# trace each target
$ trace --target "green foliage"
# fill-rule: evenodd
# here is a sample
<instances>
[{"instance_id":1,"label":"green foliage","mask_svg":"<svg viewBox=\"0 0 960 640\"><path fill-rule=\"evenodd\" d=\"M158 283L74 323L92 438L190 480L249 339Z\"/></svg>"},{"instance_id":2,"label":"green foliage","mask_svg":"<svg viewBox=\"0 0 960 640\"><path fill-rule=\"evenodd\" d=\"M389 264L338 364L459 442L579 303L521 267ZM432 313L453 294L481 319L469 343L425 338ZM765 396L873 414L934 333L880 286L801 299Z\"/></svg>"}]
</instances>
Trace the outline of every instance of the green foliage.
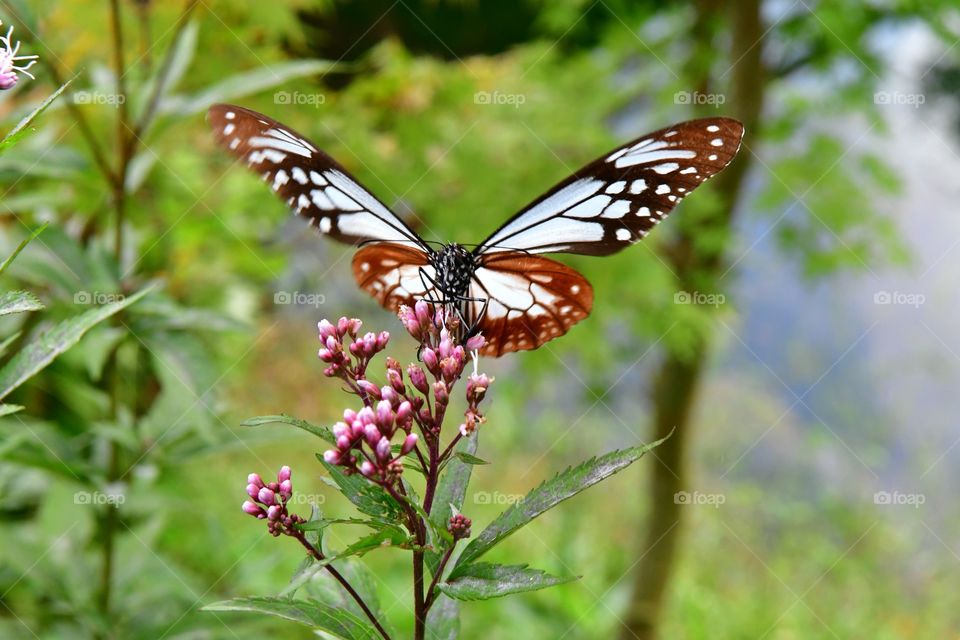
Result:
<instances>
[{"instance_id":1,"label":"green foliage","mask_svg":"<svg viewBox=\"0 0 960 640\"><path fill-rule=\"evenodd\" d=\"M295 600L265 597L248 597L210 604L203 608L208 611L241 611L261 613L278 617L310 626L314 628L332 633L347 640L377 640L380 635L365 621L348 611L314 600Z\"/></svg>"},{"instance_id":2,"label":"green foliage","mask_svg":"<svg viewBox=\"0 0 960 640\"><path fill-rule=\"evenodd\" d=\"M566 583L576 579L575 577L557 577L538 570L528 568L527 565L500 565L485 563L472 563L465 565L459 565L447 580L437 585L441 591L452 598L466 601L490 599L512 594L538 590Z\"/></svg>"}]
</instances>

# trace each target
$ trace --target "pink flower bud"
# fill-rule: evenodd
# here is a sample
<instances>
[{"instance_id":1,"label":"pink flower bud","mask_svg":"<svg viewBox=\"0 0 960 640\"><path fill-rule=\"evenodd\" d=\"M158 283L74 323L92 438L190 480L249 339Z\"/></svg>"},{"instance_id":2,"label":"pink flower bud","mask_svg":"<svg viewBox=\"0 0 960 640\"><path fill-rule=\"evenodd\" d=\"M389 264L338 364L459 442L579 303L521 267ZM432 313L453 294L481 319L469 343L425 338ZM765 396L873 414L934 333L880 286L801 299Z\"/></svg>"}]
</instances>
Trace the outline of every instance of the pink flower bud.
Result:
<instances>
[{"instance_id":1,"label":"pink flower bud","mask_svg":"<svg viewBox=\"0 0 960 640\"><path fill-rule=\"evenodd\" d=\"M346 451L350 449L352 445L352 440L346 435L342 435L337 438L336 443L337 447L342 451Z\"/></svg>"},{"instance_id":2,"label":"pink flower bud","mask_svg":"<svg viewBox=\"0 0 960 640\"><path fill-rule=\"evenodd\" d=\"M376 347L377 351L383 350L387 345L389 341L390 337L390 333L387 331L381 331L377 336L376 343Z\"/></svg>"},{"instance_id":3,"label":"pink flower bud","mask_svg":"<svg viewBox=\"0 0 960 640\"><path fill-rule=\"evenodd\" d=\"M387 378L392 389L399 394L404 394L406 390L405 386L403 382L402 374L399 369L391 369L393 368L387 370Z\"/></svg>"},{"instance_id":4,"label":"pink flower bud","mask_svg":"<svg viewBox=\"0 0 960 640\"><path fill-rule=\"evenodd\" d=\"M441 374L443 378L448 384L453 382L462 371L462 366L456 362L454 356L442 359L440 363Z\"/></svg>"},{"instance_id":5,"label":"pink flower bud","mask_svg":"<svg viewBox=\"0 0 960 640\"><path fill-rule=\"evenodd\" d=\"M323 319L318 324L319 336L321 343L326 344L327 338L336 335L337 328L330 323L327 319Z\"/></svg>"},{"instance_id":6,"label":"pink flower bud","mask_svg":"<svg viewBox=\"0 0 960 640\"><path fill-rule=\"evenodd\" d=\"M346 316L339 318L337 325L337 334L342 337L347 333L351 325L350 321Z\"/></svg>"},{"instance_id":7,"label":"pink flower bud","mask_svg":"<svg viewBox=\"0 0 960 640\"><path fill-rule=\"evenodd\" d=\"M411 452L417 444L418 438L417 434L413 433L407 435L402 445L401 451L401 455L405 455Z\"/></svg>"},{"instance_id":8,"label":"pink flower bud","mask_svg":"<svg viewBox=\"0 0 960 640\"><path fill-rule=\"evenodd\" d=\"M398 317L408 332L416 339L420 339L420 327L414 311L409 307L405 305L401 305L398 313Z\"/></svg>"},{"instance_id":9,"label":"pink flower bud","mask_svg":"<svg viewBox=\"0 0 960 640\"><path fill-rule=\"evenodd\" d=\"M343 413L343 419L345 423L350 424L357 419L357 414L354 410L350 409L345 409Z\"/></svg>"},{"instance_id":10,"label":"pink flower bud","mask_svg":"<svg viewBox=\"0 0 960 640\"><path fill-rule=\"evenodd\" d=\"M375 424L369 424L365 426L364 435L366 440L371 447L375 447L384 436Z\"/></svg>"},{"instance_id":11,"label":"pink flower bud","mask_svg":"<svg viewBox=\"0 0 960 640\"><path fill-rule=\"evenodd\" d=\"M246 491L249 496L255 500L259 498L258 497L260 487L253 483L251 483L246 486Z\"/></svg>"},{"instance_id":12,"label":"pink flower bud","mask_svg":"<svg viewBox=\"0 0 960 640\"><path fill-rule=\"evenodd\" d=\"M354 338L359 332L362 326L362 321L355 318L348 321L347 332Z\"/></svg>"},{"instance_id":13,"label":"pink flower bud","mask_svg":"<svg viewBox=\"0 0 960 640\"><path fill-rule=\"evenodd\" d=\"M289 500L292 494L292 483L290 479L287 479L280 483L279 491L284 500L284 501Z\"/></svg>"},{"instance_id":14,"label":"pink flower bud","mask_svg":"<svg viewBox=\"0 0 960 640\"><path fill-rule=\"evenodd\" d=\"M272 522L279 520L282 513L281 507L277 505L274 505L267 508L267 519Z\"/></svg>"},{"instance_id":15,"label":"pink flower bud","mask_svg":"<svg viewBox=\"0 0 960 640\"><path fill-rule=\"evenodd\" d=\"M365 425L363 421L359 419L356 419L351 426L351 438L355 440L363 437Z\"/></svg>"},{"instance_id":16,"label":"pink flower bud","mask_svg":"<svg viewBox=\"0 0 960 640\"><path fill-rule=\"evenodd\" d=\"M364 460L360 467L360 473L366 477L373 477L376 470L373 464L368 460Z\"/></svg>"},{"instance_id":17,"label":"pink flower bud","mask_svg":"<svg viewBox=\"0 0 960 640\"><path fill-rule=\"evenodd\" d=\"M381 397L384 401L388 402L391 406L399 402L399 398L396 392L392 387L388 386L381 387Z\"/></svg>"},{"instance_id":18,"label":"pink flower bud","mask_svg":"<svg viewBox=\"0 0 960 640\"><path fill-rule=\"evenodd\" d=\"M373 409L369 407L364 407L358 412L357 417L358 421L365 426L368 424L373 424L376 420L376 415ZM380 389L377 389L378 394Z\"/></svg>"},{"instance_id":19,"label":"pink flower bud","mask_svg":"<svg viewBox=\"0 0 960 640\"><path fill-rule=\"evenodd\" d=\"M441 358L448 358L452 353L453 347L453 343L446 329L441 330L441 339L438 348L439 354Z\"/></svg>"},{"instance_id":20,"label":"pink flower bud","mask_svg":"<svg viewBox=\"0 0 960 640\"><path fill-rule=\"evenodd\" d=\"M275 504L275 495L274 491L266 487L264 487L259 490L258 495L258 501L262 504L269 506Z\"/></svg>"},{"instance_id":21,"label":"pink flower bud","mask_svg":"<svg viewBox=\"0 0 960 640\"><path fill-rule=\"evenodd\" d=\"M376 444L375 453L378 459L386 461L385 460L389 459L391 452L391 447L390 442L385 436Z\"/></svg>"},{"instance_id":22,"label":"pink flower bud","mask_svg":"<svg viewBox=\"0 0 960 640\"><path fill-rule=\"evenodd\" d=\"M338 439L342 436L349 434L349 428L347 424L343 422L336 422L332 428L332 433L334 437Z\"/></svg>"},{"instance_id":23,"label":"pink flower bud","mask_svg":"<svg viewBox=\"0 0 960 640\"><path fill-rule=\"evenodd\" d=\"M323 456L325 461L330 464L334 465L338 465L340 462L340 455L338 451L332 450L326 450Z\"/></svg>"},{"instance_id":24,"label":"pink flower bud","mask_svg":"<svg viewBox=\"0 0 960 640\"><path fill-rule=\"evenodd\" d=\"M290 480L292 475L291 468L288 466L282 466L279 472L277 478L278 482L282 484L285 480Z\"/></svg>"},{"instance_id":25,"label":"pink flower bud","mask_svg":"<svg viewBox=\"0 0 960 640\"><path fill-rule=\"evenodd\" d=\"M357 381L358 385L367 396L379 400L381 397L381 391L379 387L368 380L362 379Z\"/></svg>"},{"instance_id":26,"label":"pink flower bud","mask_svg":"<svg viewBox=\"0 0 960 640\"><path fill-rule=\"evenodd\" d=\"M393 424L395 417L390 400L384 399L377 404L377 418L378 424L382 427L390 426Z\"/></svg>"},{"instance_id":27,"label":"pink flower bud","mask_svg":"<svg viewBox=\"0 0 960 640\"><path fill-rule=\"evenodd\" d=\"M428 385L425 372L419 367L413 364L410 364L407 370L408 376L414 388L423 393L427 393L428 389Z\"/></svg>"},{"instance_id":28,"label":"pink flower bud","mask_svg":"<svg viewBox=\"0 0 960 640\"><path fill-rule=\"evenodd\" d=\"M357 341L349 344L349 351L351 355L359 357L365 355L365 344L361 341Z\"/></svg>"},{"instance_id":29,"label":"pink flower bud","mask_svg":"<svg viewBox=\"0 0 960 640\"><path fill-rule=\"evenodd\" d=\"M263 515L263 510L260 506L256 504L251 501L245 501L242 506L242 510L246 513L250 515L259 517Z\"/></svg>"},{"instance_id":30,"label":"pink flower bud","mask_svg":"<svg viewBox=\"0 0 960 640\"><path fill-rule=\"evenodd\" d=\"M438 361L437 353L431 348L428 347L423 349L421 357L423 363L429 372L436 374L439 360Z\"/></svg>"},{"instance_id":31,"label":"pink flower bud","mask_svg":"<svg viewBox=\"0 0 960 640\"><path fill-rule=\"evenodd\" d=\"M476 351L482 348L486 345L486 340L480 333L471 337L466 341L465 346L468 351Z\"/></svg>"},{"instance_id":32,"label":"pink flower bud","mask_svg":"<svg viewBox=\"0 0 960 640\"><path fill-rule=\"evenodd\" d=\"M440 404L447 404L449 399L447 385L442 380L437 382L433 386L434 396L437 403Z\"/></svg>"},{"instance_id":33,"label":"pink flower bud","mask_svg":"<svg viewBox=\"0 0 960 640\"><path fill-rule=\"evenodd\" d=\"M264 486L261 478L257 473L252 473L248 475L248 483L256 485L258 488Z\"/></svg>"},{"instance_id":34,"label":"pink flower bud","mask_svg":"<svg viewBox=\"0 0 960 640\"><path fill-rule=\"evenodd\" d=\"M400 405L397 410L395 419L398 426L407 430L413 418L413 409L411 404L409 401L403 401Z\"/></svg>"},{"instance_id":35,"label":"pink flower bud","mask_svg":"<svg viewBox=\"0 0 960 640\"><path fill-rule=\"evenodd\" d=\"M318 356L323 362L332 363L336 359L334 352L324 347L318 350Z\"/></svg>"},{"instance_id":36,"label":"pink flower bud","mask_svg":"<svg viewBox=\"0 0 960 640\"><path fill-rule=\"evenodd\" d=\"M415 303L414 312L417 320L421 328L429 327L432 321L432 313L429 304L423 300L419 300Z\"/></svg>"}]
</instances>

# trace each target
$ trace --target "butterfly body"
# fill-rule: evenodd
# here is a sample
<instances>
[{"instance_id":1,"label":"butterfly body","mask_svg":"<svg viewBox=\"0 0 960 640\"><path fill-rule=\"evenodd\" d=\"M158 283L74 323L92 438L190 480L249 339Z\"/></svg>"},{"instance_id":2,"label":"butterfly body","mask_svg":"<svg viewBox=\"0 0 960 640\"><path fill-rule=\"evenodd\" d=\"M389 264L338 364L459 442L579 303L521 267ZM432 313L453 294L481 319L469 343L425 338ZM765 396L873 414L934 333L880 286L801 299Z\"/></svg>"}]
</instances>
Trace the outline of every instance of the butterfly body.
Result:
<instances>
[{"instance_id":1,"label":"butterfly body","mask_svg":"<svg viewBox=\"0 0 960 640\"><path fill-rule=\"evenodd\" d=\"M612 254L643 239L690 192L728 165L739 149L744 127L730 118L709 118L679 123L634 140L598 158L552 188L508 220L472 251L454 242L434 250L384 204L355 180L344 167L296 132L265 115L235 105L215 105L208 111L217 141L264 179L294 213L310 221L320 232L339 241L360 247L353 258L353 274L359 286L390 311L422 300L454 307L470 332L482 332L487 341L481 353L494 356L536 348L561 335L591 313L593 288L578 271L539 254L568 253L602 256Z\"/></svg>"}]
</instances>

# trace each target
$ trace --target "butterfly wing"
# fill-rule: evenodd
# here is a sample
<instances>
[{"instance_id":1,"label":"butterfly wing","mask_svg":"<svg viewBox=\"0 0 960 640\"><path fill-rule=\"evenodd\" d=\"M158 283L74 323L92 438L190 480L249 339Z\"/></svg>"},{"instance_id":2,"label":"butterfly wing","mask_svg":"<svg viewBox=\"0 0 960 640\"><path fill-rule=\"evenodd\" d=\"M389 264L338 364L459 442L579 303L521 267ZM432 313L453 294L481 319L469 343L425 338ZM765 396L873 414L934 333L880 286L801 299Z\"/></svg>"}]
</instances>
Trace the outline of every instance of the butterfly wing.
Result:
<instances>
[{"instance_id":1,"label":"butterfly wing","mask_svg":"<svg viewBox=\"0 0 960 640\"><path fill-rule=\"evenodd\" d=\"M307 219L323 233L344 243L389 242L425 249L425 245L415 232L358 182L339 164L297 132L262 114L235 105L217 104L209 109L209 119L218 143L262 177L296 214Z\"/></svg>"},{"instance_id":2,"label":"butterfly wing","mask_svg":"<svg viewBox=\"0 0 960 640\"><path fill-rule=\"evenodd\" d=\"M420 249L404 245L388 243L366 245L354 255L352 266L355 279L359 287L377 300L386 310L397 311L401 305L413 306L418 299L437 299L434 285L436 278L436 271L430 263L428 254Z\"/></svg>"},{"instance_id":3,"label":"butterfly wing","mask_svg":"<svg viewBox=\"0 0 960 640\"><path fill-rule=\"evenodd\" d=\"M649 134L620 147L584 167L533 202L504 224L474 251L478 254L518 251L533 253L561 252L594 255L610 255L640 240L695 188L727 166L738 151L743 133L742 123L728 118L707 118L677 124Z\"/></svg>"},{"instance_id":4,"label":"butterfly wing","mask_svg":"<svg viewBox=\"0 0 960 640\"><path fill-rule=\"evenodd\" d=\"M564 334L575 324L589 315L593 301L593 290L588 281L575 270L549 258L516 252L496 252L484 257L474 274L470 287L470 296L478 300L471 303L474 322L487 341L482 354L497 357L509 352L534 349L546 342Z\"/></svg>"}]
</instances>

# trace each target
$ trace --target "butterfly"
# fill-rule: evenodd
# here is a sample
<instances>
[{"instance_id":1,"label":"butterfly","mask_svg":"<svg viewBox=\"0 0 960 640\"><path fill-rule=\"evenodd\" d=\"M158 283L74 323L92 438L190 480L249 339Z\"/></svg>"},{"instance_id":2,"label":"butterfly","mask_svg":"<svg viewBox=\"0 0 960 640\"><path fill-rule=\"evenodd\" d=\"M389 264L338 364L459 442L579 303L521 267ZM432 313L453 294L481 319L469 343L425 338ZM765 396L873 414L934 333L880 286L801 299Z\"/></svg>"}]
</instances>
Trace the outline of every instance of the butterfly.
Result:
<instances>
[{"instance_id":1,"label":"butterfly","mask_svg":"<svg viewBox=\"0 0 960 640\"><path fill-rule=\"evenodd\" d=\"M422 300L453 305L472 333L482 333L487 342L480 353L491 356L535 348L568 332L571 327L588 316L593 304L593 287L579 272L540 254L564 253L606 256L639 241L694 189L727 166L737 153L744 132L742 123L724 116L686 121L642 136L593 161L527 205L472 250L451 242L435 250L336 161L297 132L262 114L237 106L219 103L209 109L209 119L218 143L258 173L295 213L335 240L359 247L351 263L356 283L389 311Z\"/></svg>"}]
</instances>

